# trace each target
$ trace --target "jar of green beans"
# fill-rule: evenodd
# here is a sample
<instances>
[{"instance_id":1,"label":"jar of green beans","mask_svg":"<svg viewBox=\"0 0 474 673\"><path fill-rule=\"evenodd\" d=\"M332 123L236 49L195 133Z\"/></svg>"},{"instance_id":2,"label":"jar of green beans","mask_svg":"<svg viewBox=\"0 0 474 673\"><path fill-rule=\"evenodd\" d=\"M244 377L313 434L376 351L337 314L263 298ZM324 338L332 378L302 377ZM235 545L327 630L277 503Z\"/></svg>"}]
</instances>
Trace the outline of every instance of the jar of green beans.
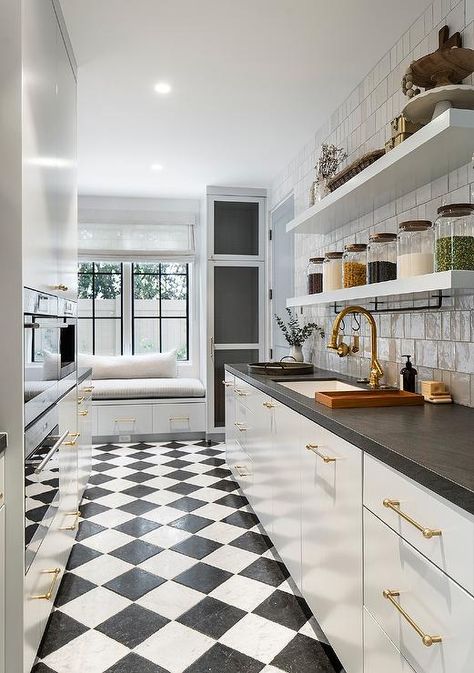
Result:
<instances>
[{"instance_id":1,"label":"jar of green beans","mask_svg":"<svg viewBox=\"0 0 474 673\"><path fill-rule=\"evenodd\" d=\"M435 271L462 270L474 270L474 204L448 204L438 208L438 217L435 224Z\"/></svg>"}]
</instances>

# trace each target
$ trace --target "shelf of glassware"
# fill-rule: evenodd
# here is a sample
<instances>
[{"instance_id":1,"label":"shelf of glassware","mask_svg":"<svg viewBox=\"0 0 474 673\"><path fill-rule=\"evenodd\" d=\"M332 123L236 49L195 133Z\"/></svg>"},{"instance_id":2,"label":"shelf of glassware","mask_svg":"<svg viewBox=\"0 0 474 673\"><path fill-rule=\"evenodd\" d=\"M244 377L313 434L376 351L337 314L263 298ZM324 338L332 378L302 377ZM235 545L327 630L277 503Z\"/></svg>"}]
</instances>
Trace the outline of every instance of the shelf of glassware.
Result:
<instances>
[{"instance_id":1,"label":"shelf of glassware","mask_svg":"<svg viewBox=\"0 0 474 673\"><path fill-rule=\"evenodd\" d=\"M442 291L445 295L474 290L474 271L444 271L429 274L348 288L314 294L288 298L286 303L288 307L300 307L334 303L361 301L375 298L388 297L409 299L419 294Z\"/></svg>"},{"instance_id":2,"label":"shelf of glassware","mask_svg":"<svg viewBox=\"0 0 474 673\"><path fill-rule=\"evenodd\" d=\"M325 234L374 210L470 162L474 152L474 110L448 109L407 139L343 185L289 222L287 226L287 232Z\"/></svg>"}]
</instances>

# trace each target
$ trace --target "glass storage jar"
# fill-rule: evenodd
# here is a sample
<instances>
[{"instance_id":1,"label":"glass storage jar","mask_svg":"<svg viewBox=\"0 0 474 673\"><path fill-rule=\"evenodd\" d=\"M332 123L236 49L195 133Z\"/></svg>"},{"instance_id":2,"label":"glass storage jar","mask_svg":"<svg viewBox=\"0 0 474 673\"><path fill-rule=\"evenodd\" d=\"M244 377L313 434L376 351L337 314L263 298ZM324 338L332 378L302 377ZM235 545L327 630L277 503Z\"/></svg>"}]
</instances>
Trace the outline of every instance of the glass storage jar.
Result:
<instances>
[{"instance_id":1,"label":"glass storage jar","mask_svg":"<svg viewBox=\"0 0 474 673\"><path fill-rule=\"evenodd\" d=\"M414 220L400 223L397 241L397 278L404 278L432 273L434 266L434 235L431 221L427 220Z\"/></svg>"},{"instance_id":2,"label":"glass storage jar","mask_svg":"<svg viewBox=\"0 0 474 673\"><path fill-rule=\"evenodd\" d=\"M397 275L397 235L393 233L375 233L369 236L369 244L367 249L368 271L368 284L387 281L396 279Z\"/></svg>"},{"instance_id":3,"label":"glass storage jar","mask_svg":"<svg viewBox=\"0 0 474 673\"><path fill-rule=\"evenodd\" d=\"M322 293L323 289L323 267L324 257L313 257L315 258L310 258L307 270L308 286L308 294Z\"/></svg>"},{"instance_id":4,"label":"glass storage jar","mask_svg":"<svg viewBox=\"0 0 474 673\"><path fill-rule=\"evenodd\" d=\"M435 223L435 271L459 270L474 270L474 204L451 204L438 207L438 217Z\"/></svg>"},{"instance_id":5,"label":"glass storage jar","mask_svg":"<svg viewBox=\"0 0 474 673\"><path fill-rule=\"evenodd\" d=\"M343 284L344 288L365 285L367 282L367 244L350 244L345 246L343 256Z\"/></svg>"},{"instance_id":6,"label":"glass storage jar","mask_svg":"<svg viewBox=\"0 0 474 673\"><path fill-rule=\"evenodd\" d=\"M342 260L343 252L327 252L323 264L323 291L325 292L340 289L342 288Z\"/></svg>"}]
</instances>

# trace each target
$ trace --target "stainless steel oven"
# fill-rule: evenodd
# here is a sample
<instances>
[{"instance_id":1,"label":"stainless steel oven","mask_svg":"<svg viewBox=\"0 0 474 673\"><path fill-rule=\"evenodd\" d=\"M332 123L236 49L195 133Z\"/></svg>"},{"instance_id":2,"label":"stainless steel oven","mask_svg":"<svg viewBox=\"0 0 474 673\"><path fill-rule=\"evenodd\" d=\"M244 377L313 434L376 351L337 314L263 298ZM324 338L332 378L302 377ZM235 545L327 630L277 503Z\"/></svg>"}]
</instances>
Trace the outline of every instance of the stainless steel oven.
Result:
<instances>
[{"instance_id":1,"label":"stainless steel oven","mask_svg":"<svg viewBox=\"0 0 474 673\"><path fill-rule=\"evenodd\" d=\"M25 490L25 568L27 572L37 553L58 511L59 503L60 462L61 458L60 447L68 434L67 430L62 436L59 436L58 410L54 407L34 423L25 433L25 457L24 468Z\"/></svg>"},{"instance_id":2,"label":"stainless steel oven","mask_svg":"<svg viewBox=\"0 0 474 673\"><path fill-rule=\"evenodd\" d=\"M60 374L61 380L77 370L76 330L77 331L77 303L69 300L59 299L58 308L58 315L61 327L59 333Z\"/></svg>"}]
</instances>

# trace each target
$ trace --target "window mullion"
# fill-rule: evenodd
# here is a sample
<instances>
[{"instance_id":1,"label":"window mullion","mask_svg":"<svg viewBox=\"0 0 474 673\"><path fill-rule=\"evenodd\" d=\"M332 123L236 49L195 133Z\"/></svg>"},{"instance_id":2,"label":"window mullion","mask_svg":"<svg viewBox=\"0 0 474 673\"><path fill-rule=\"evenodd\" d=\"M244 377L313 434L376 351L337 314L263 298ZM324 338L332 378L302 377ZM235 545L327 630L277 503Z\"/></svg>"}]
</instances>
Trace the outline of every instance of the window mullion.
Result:
<instances>
[{"instance_id":1,"label":"window mullion","mask_svg":"<svg viewBox=\"0 0 474 673\"><path fill-rule=\"evenodd\" d=\"M122 317L123 331L123 355L132 355L132 300L133 287L132 276L132 264L129 262L123 262L123 313Z\"/></svg>"}]
</instances>

